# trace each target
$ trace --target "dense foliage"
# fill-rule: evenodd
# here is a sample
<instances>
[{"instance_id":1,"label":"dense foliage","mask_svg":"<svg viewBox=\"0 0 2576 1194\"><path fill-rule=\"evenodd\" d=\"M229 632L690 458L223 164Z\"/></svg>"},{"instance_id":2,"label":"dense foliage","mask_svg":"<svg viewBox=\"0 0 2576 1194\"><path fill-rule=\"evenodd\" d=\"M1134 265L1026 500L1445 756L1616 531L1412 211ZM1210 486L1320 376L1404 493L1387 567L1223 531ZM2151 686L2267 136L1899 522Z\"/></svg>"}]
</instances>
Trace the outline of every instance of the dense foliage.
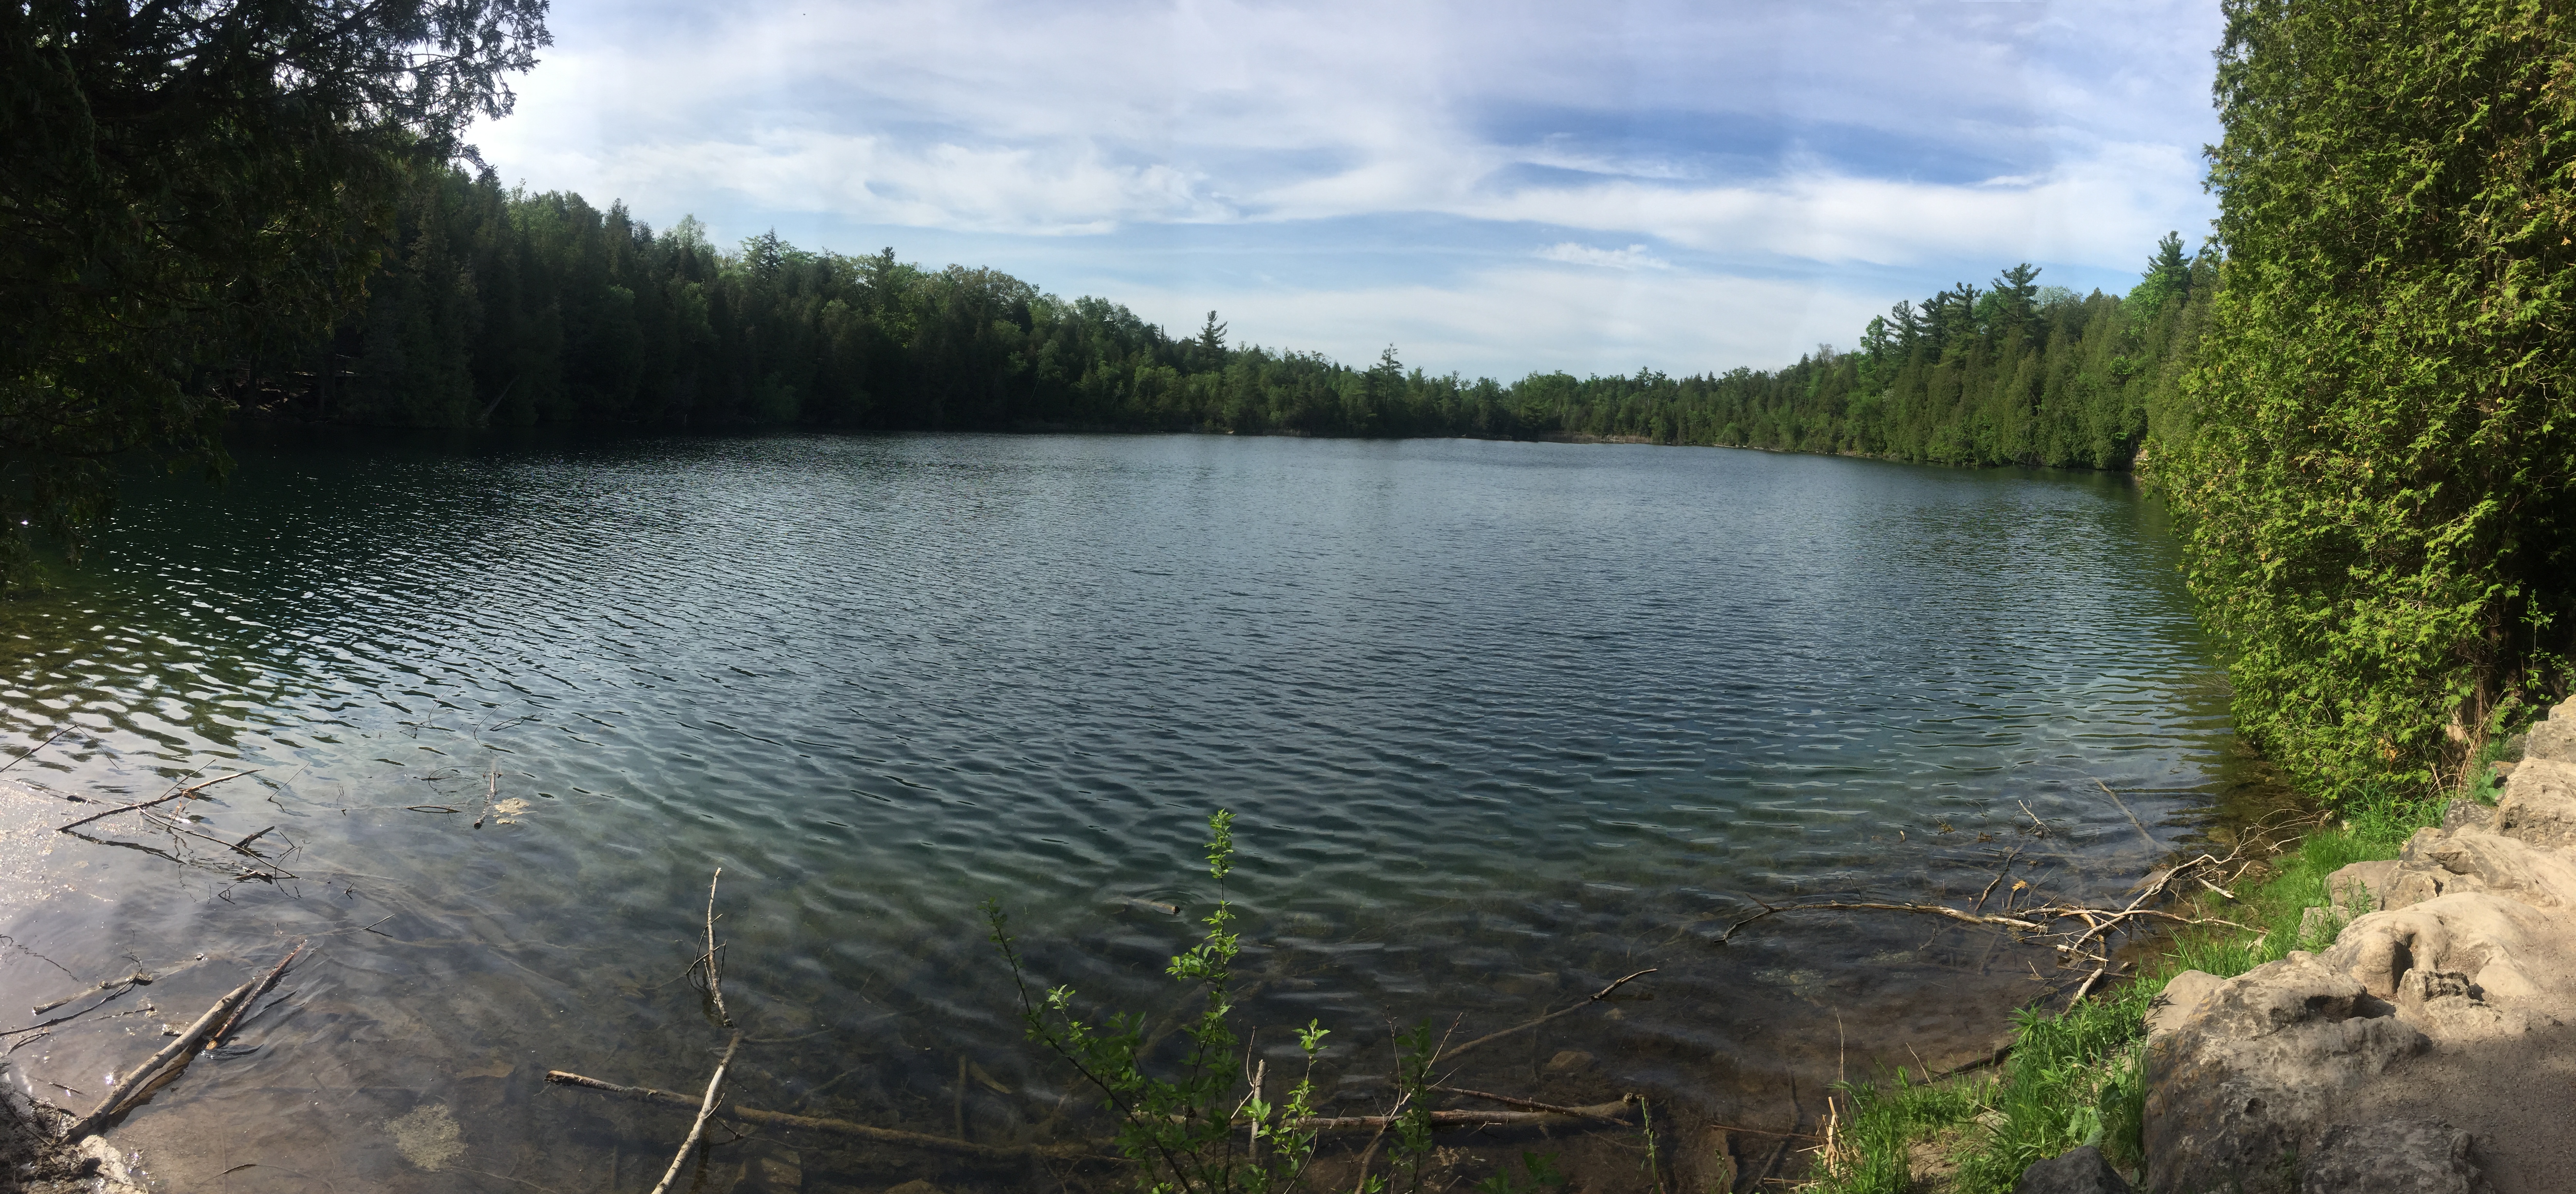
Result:
<instances>
[{"instance_id":1,"label":"dense foliage","mask_svg":"<svg viewBox=\"0 0 2576 1194\"><path fill-rule=\"evenodd\" d=\"M2383 3L2372 0L2229 0L2217 92L2225 130L2209 176L2221 199L2222 284L2198 364L2158 433L2164 474L2186 536L2189 577L2208 621L2231 648L2238 729L2307 782L2330 788L2389 771L2420 781L2446 778L2464 752L2547 691L2563 691L2576 555L2576 417L2569 404L2576 289L2576 6L2519 0Z\"/></svg>"},{"instance_id":2,"label":"dense foliage","mask_svg":"<svg viewBox=\"0 0 2576 1194\"><path fill-rule=\"evenodd\" d=\"M665 426L797 425L880 428L1091 428L1378 436L1592 436L1877 455L1920 461L2126 467L2204 307L2209 271L2170 237L2127 299L2039 287L2033 267L2016 265L1987 290L1964 284L1873 322L1856 352L1819 351L1784 369L1683 377L1534 374L1510 385L1406 370L1391 350L1364 368L1311 354L1232 345L1214 313L1194 335L1175 336L1104 299L1063 300L1000 272L803 251L765 236L719 251L692 220L657 232L618 205L601 212L575 195L508 192L492 180L443 169L418 175L367 310L335 336L253 366L277 388L257 400L349 422L456 427L609 422Z\"/></svg>"},{"instance_id":3,"label":"dense foliage","mask_svg":"<svg viewBox=\"0 0 2576 1194\"><path fill-rule=\"evenodd\" d=\"M220 404L210 398L207 370L271 338L307 339L339 318L375 266L409 162L446 161L466 120L509 110L504 72L526 68L545 37L541 0L157 0L12 0L0 4L0 141L9 151L0 179L0 528L0 551L24 553L28 528L67 533L96 518L111 494L107 460L125 452L217 463Z\"/></svg>"}]
</instances>

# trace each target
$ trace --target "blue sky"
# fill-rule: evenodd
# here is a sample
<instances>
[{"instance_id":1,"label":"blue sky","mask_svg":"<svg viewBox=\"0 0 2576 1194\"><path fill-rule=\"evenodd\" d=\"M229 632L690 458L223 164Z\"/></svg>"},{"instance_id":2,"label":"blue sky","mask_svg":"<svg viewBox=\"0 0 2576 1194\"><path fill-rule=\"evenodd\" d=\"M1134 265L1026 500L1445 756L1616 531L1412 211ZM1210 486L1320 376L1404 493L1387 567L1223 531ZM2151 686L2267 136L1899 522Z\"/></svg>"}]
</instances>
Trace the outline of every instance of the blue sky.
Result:
<instances>
[{"instance_id":1,"label":"blue sky","mask_svg":"<svg viewBox=\"0 0 2576 1194\"><path fill-rule=\"evenodd\" d=\"M517 113L474 134L503 179L627 204L658 227L693 213L724 243L771 229L800 246L1001 268L1060 295L1101 294L1183 333L1216 308L1236 339L1366 362L1391 342L1410 365L1511 379L1532 370L1683 373L1787 364L1822 342L1850 347L1870 314L2025 259L2043 266L2042 283L2125 291L2165 230L2199 243L2215 207L2200 187L2200 147L2218 136L2208 94L2220 24L2215 0L2180 3L1196 3L753 3L711 7L556 0L553 49L519 82Z\"/></svg>"}]
</instances>

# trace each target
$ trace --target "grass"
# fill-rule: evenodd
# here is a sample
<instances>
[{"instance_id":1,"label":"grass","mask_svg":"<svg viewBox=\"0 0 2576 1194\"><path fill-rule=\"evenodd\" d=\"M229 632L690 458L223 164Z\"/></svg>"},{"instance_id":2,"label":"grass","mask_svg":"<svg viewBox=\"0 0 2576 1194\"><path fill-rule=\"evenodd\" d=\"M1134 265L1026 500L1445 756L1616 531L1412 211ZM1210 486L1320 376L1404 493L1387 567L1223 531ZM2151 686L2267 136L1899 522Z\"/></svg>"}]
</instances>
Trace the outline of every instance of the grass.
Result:
<instances>
[{"instance_id":1,"label":"grass","mask_svg":"<svg viewBox=\"0 0 2576 1194\"><path fill-rule=\"evenodd\" d=\"M2216 927L2184 930L2135 980L2061 1013L2020 1012L2009 1057L1998 1074L1931 1084L1896 1077L1844 1087L1833 1138L1806 1190L1814 1194L1899 1194L1918 1189L1909 1162L1917 1150L1947 1139L1958 1170L1947 1188L1955 1194L2009 1194L2028 1165L2086 1143L2099 1145L2114 1165L2134 1175L2140 1170L2146 1011L2172 976L2191 969L2229 978L2297 950L2330 946L2340 927L2330 921L2317 935L2301 936L2305 909L2328 904L2327 878L2350 863L2394 858L2415 830L2438 822L2447 798L2410 798L2388 788L2347 791L2334 803L2341 816L2271 860L2271 875L2237 888L2229 899L2203 895L2208 913L2248 926L2246 932ZM2499 782L2490 764L2502 751L2492 748L2481 757L2467 795L2492 804Z\"/></svg>"}]
</instances>

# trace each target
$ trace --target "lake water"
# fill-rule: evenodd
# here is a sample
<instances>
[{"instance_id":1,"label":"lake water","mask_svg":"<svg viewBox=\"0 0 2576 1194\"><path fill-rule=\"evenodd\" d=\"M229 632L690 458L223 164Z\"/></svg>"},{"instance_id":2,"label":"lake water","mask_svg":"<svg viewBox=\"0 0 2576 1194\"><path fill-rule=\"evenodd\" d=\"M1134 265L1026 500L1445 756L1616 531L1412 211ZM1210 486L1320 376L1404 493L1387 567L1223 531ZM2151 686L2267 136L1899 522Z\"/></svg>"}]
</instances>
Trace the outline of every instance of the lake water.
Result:
<instances>
[{"instance_id":1,"label":"lake water","mask_svg":"<svg viewBox=\"0 0 2576 1194\"><path fill-rule=\"evenodd\" d=\"M689 981L715 867L741 1103L998 1144L1095 1132L1094 1097L1021 1037L1007 972L983 938L981 900L1007 908L1041 982L1074 984L1089 1008L1176 1006L1162 968L1215 896L1198 858L1211 810L1235 809L1256 1048L1276 1057L1310 1017L1336 1030L1323 1078L1337 1110L1379 1110L1391 1020L1477 1035L1568 1006L1627 972L1658 968L1608 1002L1477 1053L1453 1082L1569 1105L1643 1091L1671 1110L1668 1163L1760 1171L1823 1110L1822 1084L1881 1065L1948 1065L1993 1047L2012 1007L2071 987L2040 952L1912 917L1775 919L1713 944L1759 898L1973 899L2017 846L2016 875L2055 895L2114 893L2247 785L2207 647L2192 625L2157 508L2124 478L1640 446L1161 437L782 437L517 444L248 444L231 483L137 482L115 530L55 594L0 608L0 741L13 758L68 723L72 732L3 775L0 1006L23 1008L113 975L210 960L44 1034L13 1037L13 1079L69 1105L300 937L313 948L246 1029L115 1131L181 1189L645 1189L668 1161L689 1116L543 1084L547 1068L696 1093L724 1039ZM713 1149L696 1189L1024 1188L1099 1175L769 1131ZM83 812L246 767L258 773L207 789L189 837L123 814L83 841L50 830ZM229 842L266 827L278 880L247 879Z\"/></svg>"}]
</instances>

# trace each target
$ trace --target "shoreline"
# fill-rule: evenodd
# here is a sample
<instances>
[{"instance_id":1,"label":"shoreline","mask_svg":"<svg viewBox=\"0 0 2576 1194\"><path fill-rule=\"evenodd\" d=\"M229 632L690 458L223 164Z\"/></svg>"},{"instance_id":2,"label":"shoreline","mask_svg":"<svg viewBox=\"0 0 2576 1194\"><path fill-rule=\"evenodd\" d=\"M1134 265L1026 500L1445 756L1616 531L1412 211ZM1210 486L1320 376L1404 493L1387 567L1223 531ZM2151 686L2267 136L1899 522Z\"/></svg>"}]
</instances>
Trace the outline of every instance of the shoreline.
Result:
<instances>
[{"instance_id":1,"label":"shoreline","mask_svg":"<svg viewBox=\"0 0 2576 1194\"><path fill-rule=\"evenodd\" d=\"M2551 1189L2530 1155L2567 1136L2561 1112L2539 1116L2510 1106L2512 1052L2552 1053L2531 1043L2576 1021L2576 936L2539 912L2576 898L2576 700L2531 728L2480 752L2461 789L2418 800L2361 800L2282 847L2256 882L2201 892L2189 903L2240 921L2237 929L2186 928L2150 942L2125 981L2092 1000L2024 1020L1999 1067L1979 1074L1856 1084L1846 1092L1842 1129L1799 1188L1817 1194L1981 1194L2012 1190L2174 1194L2226 1185L2248 1191L2395 1188L2504 1194ZM2432 1184L2382 1186L2400 1172Z\"/></svg>"}]
</instances>

